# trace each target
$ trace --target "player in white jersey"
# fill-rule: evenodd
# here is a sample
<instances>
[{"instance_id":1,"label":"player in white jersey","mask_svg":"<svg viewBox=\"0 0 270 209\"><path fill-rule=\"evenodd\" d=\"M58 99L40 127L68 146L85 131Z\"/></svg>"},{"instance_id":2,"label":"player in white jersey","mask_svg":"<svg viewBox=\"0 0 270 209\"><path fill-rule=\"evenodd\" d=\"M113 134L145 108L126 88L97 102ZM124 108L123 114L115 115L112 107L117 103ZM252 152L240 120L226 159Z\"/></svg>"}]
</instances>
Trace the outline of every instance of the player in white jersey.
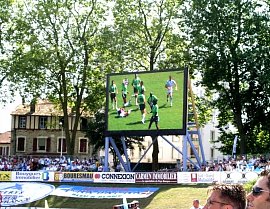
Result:
<instances>
[{"instance_id":1,"label":"player in white jersey","mask_svg":"<svg viewBox=\"0 0 270 209\"><path fill-rule=\"evenodd\" d=\"M171 75L169 76L169 80L166 81L165 87L167 90L167 102L168 102L170 98L170 106L172 106L172 104L173 96L172 98L173 92L173 88L174 86L176 91L177 89L177 82L176 84L175 80L172 79Z\"/></svg>"}]
</instances>

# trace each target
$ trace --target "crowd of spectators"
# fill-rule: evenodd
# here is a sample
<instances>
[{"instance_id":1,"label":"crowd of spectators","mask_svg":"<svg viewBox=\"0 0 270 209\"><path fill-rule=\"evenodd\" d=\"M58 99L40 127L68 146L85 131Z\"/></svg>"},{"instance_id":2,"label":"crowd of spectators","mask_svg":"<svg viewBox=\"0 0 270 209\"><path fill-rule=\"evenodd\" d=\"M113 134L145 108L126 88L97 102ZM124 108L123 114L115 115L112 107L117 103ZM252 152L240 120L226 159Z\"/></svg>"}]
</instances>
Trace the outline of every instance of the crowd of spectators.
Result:
<instances>
[{"instance_id":1,"label":"crowd of spectators","mask_svg":"<svg viewBox=\"0 0 270 209\"><path fill-rule=\"evenodd\" d=\"M247 160L245 156L240 156L240 157L236 159L232 158L225 159L217 161L209 162L201 167L200 171L257 171L259 172L266 169L270 169L270 159L267 160L265 156L261 155L256 156L254 155L248 159ZM194 167L189 166L189 171L195 170L194 169Z\"/></svg>"},{"instance_id":2,"label":"crowd of spectators","mask_svg":"<svg viewBox=\"0 0 270 209\"><path fill-rule=\"evenodd\" d=\"M85 159L87 158L81 159L76 158L72 160L71 159L64 156L56 158L50 157L39 157L41 158L33 157L21 157L15 156L13 157L0 157L0 171L37 171L41 170L54 171L86 171L99 172L103 171L103 167L101 163L95 158Z\"/></svg>"},{"instance_id":3,"label":"crowd of spectators","mask_svg":"<svg viewBox=\"0 0 270 209\"><path fill-rule=\"evenodd\" d=\"M76 158L72 160L69 158L64 156L55 158L51 157L26 157L10 156L8 157L0 157L0 171L37 171L41 170L54 171L68 171L99 172L103 171L104 167L102 162L100 162L97 158L81 159ZM209 162L205 165L198 169L192 164L188 165L187 171L258 171L270 169L270 159L268 159L264 156L261 155L257 156L253 156L247 160L243 155L240 159L229 158L217 161ZM161 170L164 171L182 171L183 169L181 166L181 169L177 169ZM113 171L122 171L120 164Z\"/></svg>"}]
</instances>

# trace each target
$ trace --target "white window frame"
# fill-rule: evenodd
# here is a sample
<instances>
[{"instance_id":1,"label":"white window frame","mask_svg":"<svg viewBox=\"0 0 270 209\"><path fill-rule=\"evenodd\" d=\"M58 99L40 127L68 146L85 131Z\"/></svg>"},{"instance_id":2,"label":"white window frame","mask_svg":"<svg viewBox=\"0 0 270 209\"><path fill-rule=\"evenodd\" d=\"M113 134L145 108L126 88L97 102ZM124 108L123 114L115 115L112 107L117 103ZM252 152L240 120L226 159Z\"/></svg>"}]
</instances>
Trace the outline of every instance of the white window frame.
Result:
<instances>
[{"instance_id":1,"label":"white window frame","mask_svg":"<svg viewBox=\"0 0 270 209\"><path fill-rule=\"evenodd\" d=\"M27 118L26 116L19 116L19 128L21 129L25 129L26 128L26 124Z\"/></svg>"}]
</instances>

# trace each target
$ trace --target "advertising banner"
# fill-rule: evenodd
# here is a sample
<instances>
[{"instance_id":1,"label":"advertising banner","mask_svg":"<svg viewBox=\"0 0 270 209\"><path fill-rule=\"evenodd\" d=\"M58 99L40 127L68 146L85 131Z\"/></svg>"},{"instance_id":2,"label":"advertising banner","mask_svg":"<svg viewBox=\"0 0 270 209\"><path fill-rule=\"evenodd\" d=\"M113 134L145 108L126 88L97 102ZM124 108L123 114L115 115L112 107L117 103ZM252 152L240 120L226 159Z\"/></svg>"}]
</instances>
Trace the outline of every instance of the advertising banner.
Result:
<instances>
[{"instance_id":1,"label":"advertising banner","mask_svg":"<svg viewBox=\"0 0 270 209\"><path fill-rule=\"evenodd\" d=\"M144 188L140 187L141 188L120 187L92 187L78 186L66 185L62 185L58 187L57 187L55 191L51 194L53 195L66 197L81 198L134 198L144 198L148 197L160 188L156 188L148 187Z\"/></svg>"},{"instance_id":2,"label":"advertising banner","mask_svg":"<svg viewBox=\"0 0 270 209\"><path fill-rule=\"evenodd\" d=\"M49 179L49 172L47 171L13 171L12 174L12 181L48 181Z\"/></svg>"},{"instance_id":3,"label":"advertising banner","mask_svg":"<svg viewBox=\"0 0 270 209\"><path fill-rule=\"evenodd\" d=\"M68 182L78 182L82 181L87 182L92 182L94 181L93 176L93 172L55 172L54 175L54 179L55 181Z\"/></svg>"},{"instance_id":4,"label":"advertising banner","mask_svg":"<svg viewBox=\"0 0 270 209\"><path fill-rule=\"evenodd\" d=\"M42 199L50 194L56 188L52 185L42 183L24 182L0 182L1 193L2 199L1 206L12 206L16 205L25 204L36 201Z\"/></svg>"},{"instance_id":5,"label":"advertising banner","mask_svg":"<svg viewBox=\"0 0 270 209\"><path fill-rule=\"evenodd\" d=\"M94 182L97 183L135 183L135 173L131 172L95 172L94 175Z\"/></svg>"},{"instance_id":6,"label":"advertising banner","mask_svg":"<svg viewBox=\"0 0 270 209\"><path fill-rule=\"evenodd\" d=\"M167 183L177 183L177 172L139 172L135 174L135 182L138 183L160 183L158 184Z\"/></svg>"}]
</instances>

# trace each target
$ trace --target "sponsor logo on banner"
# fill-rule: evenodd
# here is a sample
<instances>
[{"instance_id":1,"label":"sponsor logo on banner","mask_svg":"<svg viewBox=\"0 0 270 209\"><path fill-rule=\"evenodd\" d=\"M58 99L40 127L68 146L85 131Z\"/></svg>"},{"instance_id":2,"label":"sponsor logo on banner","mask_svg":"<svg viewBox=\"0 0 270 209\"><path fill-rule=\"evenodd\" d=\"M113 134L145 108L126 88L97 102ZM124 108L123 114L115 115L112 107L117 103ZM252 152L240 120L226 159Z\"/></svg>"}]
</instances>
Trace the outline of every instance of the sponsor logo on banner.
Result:
<instances>
[{"instance_id":1,"label":"sponsor logo on banner","mask_svg":"<svg viewBox=\"0 0 270 209\"><path fill-rule=\"evenodd\" d=\"M135 174L135 182L138 183L177 183L177 173L175 172L140 172Z\"/></svg>"},{"instance_id":2,"label":"sponsor logo on banner","mask_svg":"<svg viewBox=\"0 0 270 209\"><path fill-rule=\"evenodd\" d=\"M80 198L124 198L122 197L129 198L146 198L150 196L152 194L160 188L152 187L143 187L137 188L131 187L119 187L121 188L115 187L94 187L76 186L66 185L62 185L58 187L55 190L52 194L53 195L65 197Z\"/></svg>"},{"instance_id":3,"label":"sponsor logo on banner","mask_svg":"<svg viewBox=\"0 0 270 209\"><path fill-rule=\"evenodd\" d=\"M94 182L101 183L135 183L135 173L127 172L95 172L94 175Z\"/></svg>"},{"instance_id":4,"label":"sponsor logo on banner","mask_svg":"<svg viewBox=\"0 0 270 209\"><path fill-rule=\"evenodd\" d=\"M214 172L198 172L197 177L197 181L200 183L213 183L215 179L214 174Z\"/></svg>"},{"instance_id":5,"label":"sponsor logo on banner","mask_svg":"<svg viewBox=\"0 0 270 209\"><path fill-rule=\"evenodd\" d=\"M2 199L1 206L11 206L30 203L38 200L42 199L47 196L51 194L50 193L54 191L55 187L52 185L42 183L22 182L4 182L0 183L0 187Z\"/></svg>"},{"instance_id":6,"label":"sponsor logo on banner","mask_svg":"<svg viewBox=\"0 0 270 209\"><path fill-rule=\"evenodd\" d=\"M49 173L46 171L15 171L13 172L12 173L12 181L48 181L49 179Z\"/></svg>"},{"instance_id":7,"label":"sponsor logo on banner","mask_svg":"<svg viewBox=\"0 0 270 209\"><path fill-rule=\"evenodd\" d=\"M12 172L10 171L0 171L0 181L11 181L12 176Z\"/></svg>"},{"instance_id":8,"label":"sponsor logo on banner","mask_svg":"<svg viewBox=\"0 0 270 209\"><path fill-rule=\"evenodd\" d=\"M191 179L190 174L189 172L178 172L177 175L177 183L191 183Z\"/></svg>"},{"instance_id":9,"label":"sponsor logo on banner","mask_svg":"<svg viewBox=\"0 0 270 209\"><path fill-rule=\"evenodd\" d=\"M254 172L221 172L220 176L220 181L223 183L245 183L252 180L256 180L258 177L258 173Z\"/></svg>"},{"instance_id":10,"label":"sponsor logo on banner","mask_svg":"<svg viewBox=\"0 0 270 209\"><path fill-rule=\"evenodd\" d=\"M55 181L70 182L76 182L81 181L92 182L94 181L93 177L93 173L91 172L55 172L54 175L54 179Z\"/></svg>"}]
</instances>

